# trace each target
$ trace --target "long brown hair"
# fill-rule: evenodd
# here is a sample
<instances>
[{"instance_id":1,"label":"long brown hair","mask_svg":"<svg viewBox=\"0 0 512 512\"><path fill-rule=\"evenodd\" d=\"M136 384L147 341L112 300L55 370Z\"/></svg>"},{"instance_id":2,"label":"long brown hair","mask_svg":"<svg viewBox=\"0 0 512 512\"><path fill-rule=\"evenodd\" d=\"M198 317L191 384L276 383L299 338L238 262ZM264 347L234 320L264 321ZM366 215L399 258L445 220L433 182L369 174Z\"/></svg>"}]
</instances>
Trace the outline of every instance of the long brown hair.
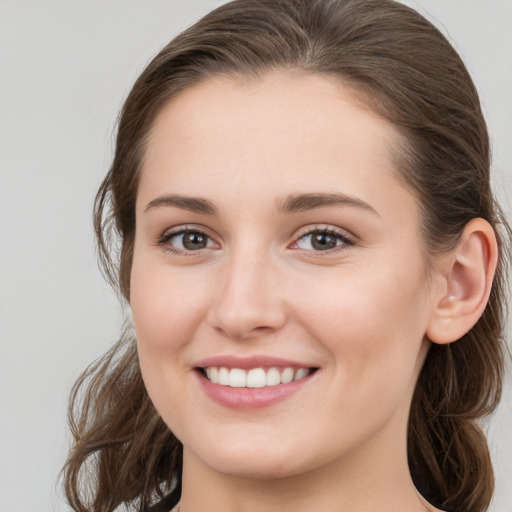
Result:
<instances>
[{"instance_id":1,"label":"long brown hair","mask_svg":"<svg viewBox=\"0 0 512 512\"><path fill-rule=\"evenodd\" d=\"M173 40L152 60L133 86L120 115L114 161L97 194L94 219L100 260L106 277L128 302L130 297L130 276L135 230L135 203L140 169L149 130L162 107L179 92L216 74L257 77L273 69L297 69L339 81L351 89L359 102L396 126L403 136L402 146L394 149L398 173L416 195L422 210L422 232L426 253L435 254L453 247L469 220L478 217L488 220L498 235L500 257L488 305L474 328L454 344L431 346L416 388L410 412L408 444L409 464L416 486L432 503L442 508L478 512L487 510L495 484L486 439L476 421L493 411L500 399L505 345L503 338L506 301L506 268L511 231L490 189L490 154L488 133L474 85L462 61L443 35L417 12L393 0L237 0L217 8ZM144 509L180 481L182 446L159 417L146 393L138 364L134 337L125 329L119 342L101 359L86 370L74 386L70 400L70 424L75 441L63 472L67 499L76 512L110 512L123 503Z\"/></svg>"}]
</instances>

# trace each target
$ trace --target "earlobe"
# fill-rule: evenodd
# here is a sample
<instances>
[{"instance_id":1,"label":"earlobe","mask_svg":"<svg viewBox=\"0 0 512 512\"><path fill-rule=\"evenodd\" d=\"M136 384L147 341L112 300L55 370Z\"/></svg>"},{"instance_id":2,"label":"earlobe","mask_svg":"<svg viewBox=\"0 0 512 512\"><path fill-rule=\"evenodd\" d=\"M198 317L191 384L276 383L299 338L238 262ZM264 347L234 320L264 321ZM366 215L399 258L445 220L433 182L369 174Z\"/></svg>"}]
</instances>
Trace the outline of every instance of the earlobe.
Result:
<instances>
[{"instance_id":1,"label":"earlobe","mask_svg":"<svg viewBox=\"0 0 512 512\"><path fill-rule=\"evenodd\" d=\"M474 326L482 314L487 304L497 264L498 252L496 237L493 229L488 222L481 218L477 218L470 221L466 226L457 247L448 253L443 261L440 271L444 283L442 295L435 298L433 313L426 331L426 335L432 342L440 344L450 343L460 338Z\"/></svg>"}]
</instances>

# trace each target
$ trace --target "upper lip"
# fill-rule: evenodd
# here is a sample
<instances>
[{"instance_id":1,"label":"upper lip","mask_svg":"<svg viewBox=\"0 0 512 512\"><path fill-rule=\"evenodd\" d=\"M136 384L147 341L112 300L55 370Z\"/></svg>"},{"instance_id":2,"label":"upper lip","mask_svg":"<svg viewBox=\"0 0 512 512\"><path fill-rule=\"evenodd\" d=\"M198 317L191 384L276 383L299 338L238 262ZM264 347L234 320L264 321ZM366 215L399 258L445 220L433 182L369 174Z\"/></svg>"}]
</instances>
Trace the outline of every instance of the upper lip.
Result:
<instances>
[{"instance_id":1,"label":"upper lip","mask_svg":"<svg viewBox=\"0 0 512 512\"><path fill-rule=\"evenodd\" d=\"M230 355L220 355L207 358L200 361L195 364L195 367L201 368L214 367L220 367L246 369L261 368L283 367L300 368L313 368L316 366L306 363L304 363L288 359L264 355L257 355L249 357L242 357Z\"/></svg>"}]
</instances>

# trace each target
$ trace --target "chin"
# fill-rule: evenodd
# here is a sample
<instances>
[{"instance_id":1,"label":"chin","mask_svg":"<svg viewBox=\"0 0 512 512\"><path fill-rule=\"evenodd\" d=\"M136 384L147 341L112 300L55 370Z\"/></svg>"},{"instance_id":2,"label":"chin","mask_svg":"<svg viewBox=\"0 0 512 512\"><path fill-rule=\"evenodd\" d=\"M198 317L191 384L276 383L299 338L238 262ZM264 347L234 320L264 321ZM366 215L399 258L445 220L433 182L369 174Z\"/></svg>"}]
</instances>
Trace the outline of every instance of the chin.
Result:
<instances>
[{"instance_id":1,"label":"chin","mask_svg":"<svg viewBox=\"0 0 512 512\"><path fill-rule=\"evenodd\" d=\"M244 479L259 480L276 480L296 476L305 472L305 469L293 463L289 460L285 461L278 461L270 459L262 460L241 460L240 454L236 459L231 457L223 460L215 460L215 466L211 466L216 472L235 477Z\"/></svg>"},{"instance_id":2,"label":"chin","mask_svg":"<svg viewBox=\"0 0 512 512\"><path fill-rule=\"evenodd\" d=\"M219 443L209 446L204 450L196 450L195 455L208 467L218 473L235 477L261 480L280 479L300 474L312 469L307 462L303 449L296 446L287 447L282 445L277 449L274 444L268 443L264 444L254 442L243 445L231 443L227 446ZM302 454L300 459L297 454Z\"/></svg>"}]
</instances>

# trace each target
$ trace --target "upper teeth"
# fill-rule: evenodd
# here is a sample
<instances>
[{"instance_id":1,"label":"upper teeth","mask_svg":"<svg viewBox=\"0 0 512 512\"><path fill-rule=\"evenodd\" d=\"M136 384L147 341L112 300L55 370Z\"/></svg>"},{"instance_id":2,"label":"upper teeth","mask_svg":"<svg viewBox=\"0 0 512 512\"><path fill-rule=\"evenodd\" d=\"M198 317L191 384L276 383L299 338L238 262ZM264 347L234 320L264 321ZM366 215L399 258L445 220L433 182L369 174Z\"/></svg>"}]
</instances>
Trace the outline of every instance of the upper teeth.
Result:
<instances>
[{"instance_id":1,"label":"upper teeth","mask_svg":"<svg viewBox=\"0 0 512 512\"><path fill-rule=\"evenodd\" d=\"M235 368L229 369L225 367L209 367L205 369L207 378L213 383L233 387L242 388L240 387L258 388L283 384L304 378L309 374L311 370L306 368L295 369L288 367L282 369L274 368L265 369L263 368L256 368L248 370Z\"/></svg>"}]
</instances>

